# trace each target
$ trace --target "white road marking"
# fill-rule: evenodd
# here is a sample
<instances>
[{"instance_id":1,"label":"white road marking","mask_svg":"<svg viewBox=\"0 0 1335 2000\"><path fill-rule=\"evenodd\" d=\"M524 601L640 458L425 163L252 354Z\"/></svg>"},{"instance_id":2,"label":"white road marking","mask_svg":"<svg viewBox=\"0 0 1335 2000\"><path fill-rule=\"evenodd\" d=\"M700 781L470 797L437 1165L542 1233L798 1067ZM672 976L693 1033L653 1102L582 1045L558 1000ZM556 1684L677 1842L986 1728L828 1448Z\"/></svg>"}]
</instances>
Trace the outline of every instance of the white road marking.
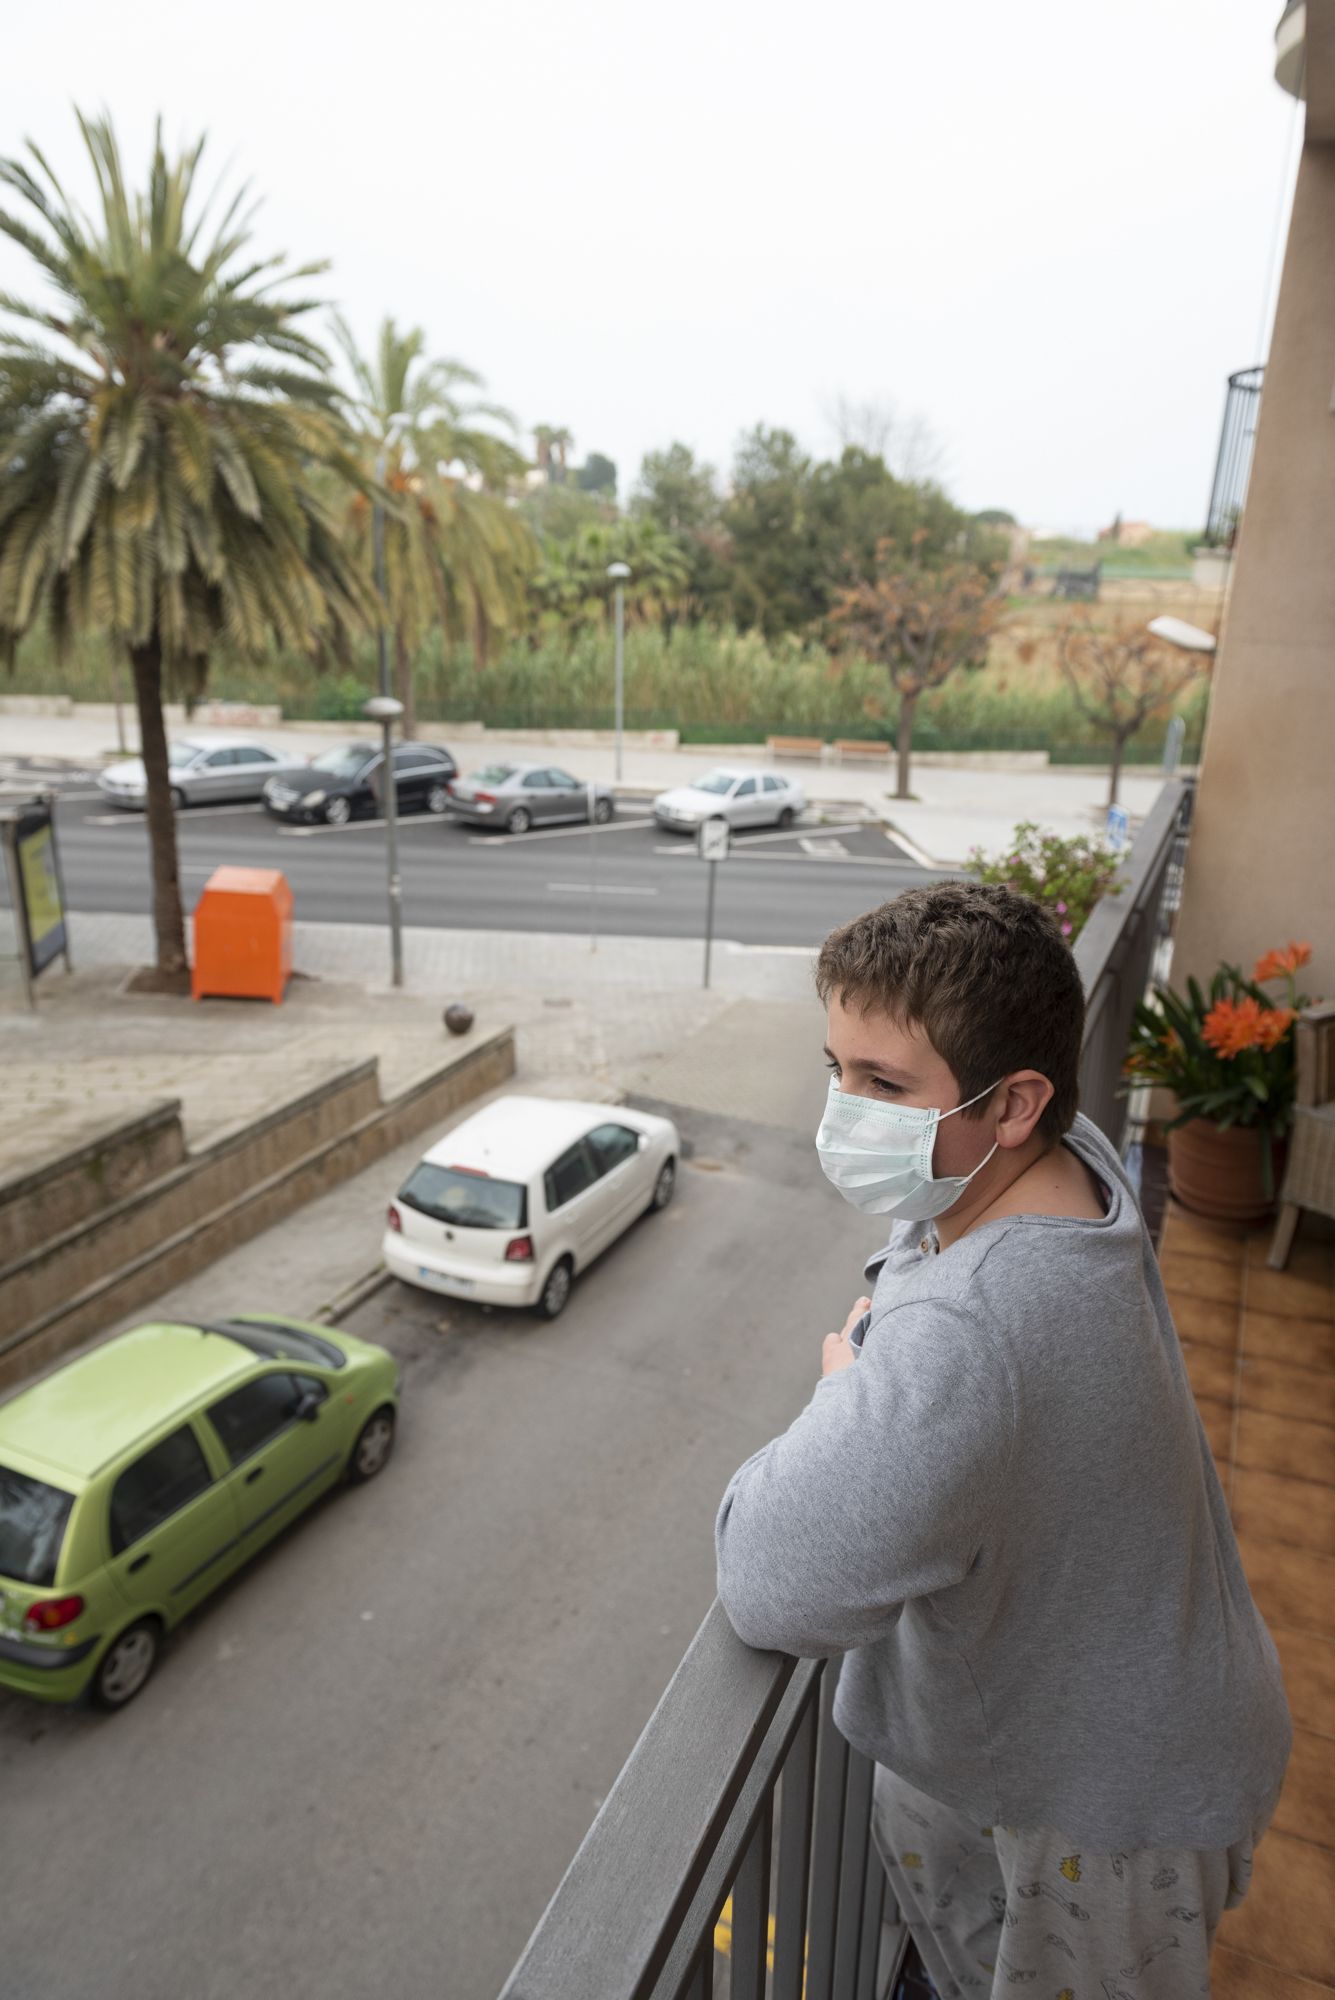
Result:
<instances>
[{"instance_id":1,"label":"white road marking","mask_svg":"<svg viewBox=\"0 0 1335 2000\"><path fill-rule=\"evenodd\" d=\"M920 866L934 868L941 865L916 844L898 828L887 822L883 828L885 838L893 844L897 844L907 856Z\"/></svg>"},{"instance_id":2,"label":"white road marking","mask_svg":"<svg viewBox=\"0 0 1335 2000\"><path fill-rule=\"evenodd\" d=\"M376 817L350 821L342 825L318 824L302 826L280 825L275 829L281 837L310 837L383 830L385 822ZM428 814L398 815L396 825L400 832L414 828L441 824L444 816Z\"/></svg>"},{"instance_id":3,"label":"white road marking","mask_svg":"<svg viewBox=\"0 0 1335 2000\"><path fill-rule=\"evenodd\" d=\"M469 835L470 844L500 849L521 843L580 835L587 837L590 831L589 824L585 821L566 826L538 830L523 834L477 833ZM598 835L635 830L649 824L649 814L629 816L595 826L593 831ZM504 823L498 819L496 825L499 830Z\"/></svg>"},{"instance_id":4,"label":"white road marking","mask_svg":"<svg viewBox=\"0 0 1335 2000\"><path fill-rule=\"evenodd\" d=\"M734 830L735 837L732 849L734 853L778 842L804 841L820 837L834 838L848 830L847 824L842 823L829 828L816 827L805 829L798 827L758 835L744 830ZM666 855L693 855L697 852L694 837L686 841L656 846L653 852Z\"/></svg>"},{"instance_id":5,"label":"white road marking","mask_svg":"<svg viewBox=\"0 0 1335 2000\"><path fill-rule=\"evenodd\" d=\"M234 803L209 806L193 806L177 810L175 815L179 827L193 820L218 816L243 814L253 817L263 810L256 803ZM147 816L144 810L137 808L128 808L101 815L88 815L83 824L110 826L147 826Z\"/></svg>"},{"instance_id":6,"label":"white road marking","mask_svg":"<svg viewBox=\"0 0 1335 2000\"><path fill-rule=\"evenodd\" d=\"M829 857L847 859L851 858L849 851L839 839L830 839L821 843L810 837L803 837L799 843L803 852L810 857L823 859Z\"/></svg>"},{"instance_id":7,"label":"white road marking","mask_svg":"<svg viewBox=\"0 0 1335 2000\"><path fill-rule=\"evenodd\" d=\"M657 887L641 886L550 882L545 886L549 893L566 893L633 896L656 896L660 893Z\"/></svg>"}]
</instances>

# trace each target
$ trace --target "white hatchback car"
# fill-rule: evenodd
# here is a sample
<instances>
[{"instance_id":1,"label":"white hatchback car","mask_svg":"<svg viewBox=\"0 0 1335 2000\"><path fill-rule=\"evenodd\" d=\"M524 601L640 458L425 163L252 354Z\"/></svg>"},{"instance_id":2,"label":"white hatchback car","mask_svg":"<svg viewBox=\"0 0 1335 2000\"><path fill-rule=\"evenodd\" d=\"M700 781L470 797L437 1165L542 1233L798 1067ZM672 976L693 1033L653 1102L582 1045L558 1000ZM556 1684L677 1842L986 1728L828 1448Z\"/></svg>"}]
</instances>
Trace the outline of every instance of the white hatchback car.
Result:
<instances>
[{"instance_id":1,"label":"white hatchback car","mask_svg":"<svg viewBox=\"0 0 1335 2000\"><path fill-rule=\"evenodd\" d=\"M652 811L656 822L667 829L694 832L705 820L722 819L735 829L769 824L787 828L807 806L802 786L777 772L719 767L691 784L666 791L655 798Z\"/></svg>"},{"instance_id":2,"label":"white hatchback car","mask_svg":"<svg viewBox=\"0 0 1335 2000\"><path fill-rule=\"evenodd\" d=\"M568 1301L573 1277L644 1213L664 1208L673 1196L681 1142L671 1120L608 1104L513 1096L497 1100L460 1124L429 1150L403 1183L388 1210L382 1253L389 1270L410 1285L491 1305L535 1307L545 1318L556 1318Z\"/></svg>"}]
</instances>

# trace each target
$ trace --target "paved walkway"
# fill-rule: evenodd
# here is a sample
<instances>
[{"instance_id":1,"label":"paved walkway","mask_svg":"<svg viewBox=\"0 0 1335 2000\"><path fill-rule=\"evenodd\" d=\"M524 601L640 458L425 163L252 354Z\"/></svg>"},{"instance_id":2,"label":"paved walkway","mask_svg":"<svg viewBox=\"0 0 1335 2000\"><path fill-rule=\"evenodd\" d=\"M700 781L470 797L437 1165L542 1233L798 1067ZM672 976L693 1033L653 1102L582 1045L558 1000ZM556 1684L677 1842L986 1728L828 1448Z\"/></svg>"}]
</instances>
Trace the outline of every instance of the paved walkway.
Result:
<instances>
[{"instance_id":1,"label":"paved walkway","mask_svg":"<svg viewBox=\"0 0 1335 2000\"><path fill-rule=\"evenodd\" d=\"M918 757L913 764L911 801L893 800L894 777L891 762L873 768L794 762L786 767L813 799L862 804L908 838L929 863L963 866L975 844L991 855L1005 851L1016 823L1029 818L1066 837L1097 832L1105 822L1107 775L1097 768L1013 769L963 763L944 765ZM118 754L111 708L80 707L69 717L8 713L0 706L0 768L17 776L61 767L94 771ZM509 758L532 761L547 754L566 762L583 778L605 782L613 778L614 750L610 741L587 747L510 742L501 735L461 736L447 725L427 724L420 732L425 739L448 742L463 765ZM623 784L628 791L654 791L685 783L712 764L763 755L758 746L742 751L692 745L678 750L628 747L623 758ZM229 733L282 744L305 756L339 738L359 734L355 725L297 723ZM1124 776L1121 794L1134 828L1150 809L1163 781L1160 772L1138 769ZM190 734L208 735L209 729L191 723ZM175 734L186 728L183 718L169 724Z\"/></svg>"},{"instance_id":2,"label":"paved walkway","mask_svg":"<svg viewBox=\"0 0 1335 2000\"><path fill-rule=\"evenodd\" d=\"M6 1046L6 1119L0 1127L0 1172L20 1170L163 1098L180 1098L188 1143L194 1148L353 1061L376 1055L384 1094L394 1094L448 1046L440 1015L446 1002L460 998L474 1010L478 1032L513 1023L523 1071L570 1095L635 1090L758 1118L790 1094L780 1045L790 1021L818 1023L807 952L716 946L711 990L701 988L701 947L689 940L607 939L592 953L585 938L413 929L405 932L406 987L389 986L386 933L378 926L295 925L294 960L299 972L283 1005L215 999L197 1003L125 991L130 969L152 958L148 918L73 914L76 971L51 970L38 982L36 1013L23 1013L15 985L0 994ZM714 1040L693 1039L722 1016L732 1025Z\"/></svg>"}]
</instances>

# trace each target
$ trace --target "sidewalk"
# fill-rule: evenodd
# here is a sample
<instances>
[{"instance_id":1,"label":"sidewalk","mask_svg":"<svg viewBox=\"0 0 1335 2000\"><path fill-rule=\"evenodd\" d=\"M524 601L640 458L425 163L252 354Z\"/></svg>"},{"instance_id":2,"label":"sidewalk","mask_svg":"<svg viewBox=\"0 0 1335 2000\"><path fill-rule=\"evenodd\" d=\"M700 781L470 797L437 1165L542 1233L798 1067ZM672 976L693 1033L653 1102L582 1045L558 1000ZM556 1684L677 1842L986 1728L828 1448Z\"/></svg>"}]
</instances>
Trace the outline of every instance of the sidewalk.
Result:
<instances>
[{"instance_id":1,"label":"sidewalk","mask_svg":"<svg viewBox=\"0 0 1335 2000\"><path fill-rule=\"evenodd\" d=\"M781 766L802 784L810 799L863 806L906 837L927 864L963 867L976 844L992 855L1006 850L1018 821L1032 819L1066 838L1098 831L1104 824L1108 778L1103 770L1061 766L1044 769L991 769L976 764L940 765L915 760L912 770L913 801L893 800L893 765L871 768L795 762ZM9 713L0 705L0 768L26 779L63 768L93 773L117 756L114 715L110 707L81 706L69 716ZM613 779L614 749L610 741L586 748L508 741L501 735L452 732L449 725L425 724L422 739L450 744L463 769L485 761L536 761L547 755L564 761L582 778L602 782ZM686 783L713 764L763 757L763 750L749 745L744 753L717 746L646 749L631 744L624 750L622 784L627 791L651 792ZM301 755L314 754L334 741L366 734L366 725L303 723L224 731L189 724L190 735L226 734L285 745ZM1162 774L1138 768L1123 777L1121 792L1134 831L1161 789ZM187 726L169 713L169 731L179 735ZM126 715L127 741L136 744L133 714Z\"/></svg>"}]
</instances>

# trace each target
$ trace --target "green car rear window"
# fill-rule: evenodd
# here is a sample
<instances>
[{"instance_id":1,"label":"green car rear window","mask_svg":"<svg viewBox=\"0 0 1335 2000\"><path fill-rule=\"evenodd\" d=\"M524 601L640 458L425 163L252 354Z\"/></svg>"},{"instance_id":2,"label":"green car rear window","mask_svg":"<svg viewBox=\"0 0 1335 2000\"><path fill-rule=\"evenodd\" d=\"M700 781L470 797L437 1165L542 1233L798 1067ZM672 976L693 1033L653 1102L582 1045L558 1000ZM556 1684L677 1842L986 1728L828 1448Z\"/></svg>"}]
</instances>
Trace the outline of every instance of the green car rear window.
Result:
<instances>
[{"instance_id":1,"label":"green car rear window","mask_svg":"<svg viewBox=\"0 0 1335 2000\"><path fill-rule=\"evenodd\" d=\"M0 1575L34 1587L49 1587L53 1584L65 1529L74 1496L0 1465Z\"/></svg>"},{"instance_id":2,"label":"green car rear window","mask_svg":"<svg viewBox=\"0 0 1335 2000\"><path fill-rule=\"evenodd\" d=\"M325 1341L305 1329L283 1323L232 1319L210 1323L210 1329L238 1342L262 1359L291 1361L324 1367L341 1368L347 1364L347 1355L331 1342Z\"/></svg>"}]
</instances>

